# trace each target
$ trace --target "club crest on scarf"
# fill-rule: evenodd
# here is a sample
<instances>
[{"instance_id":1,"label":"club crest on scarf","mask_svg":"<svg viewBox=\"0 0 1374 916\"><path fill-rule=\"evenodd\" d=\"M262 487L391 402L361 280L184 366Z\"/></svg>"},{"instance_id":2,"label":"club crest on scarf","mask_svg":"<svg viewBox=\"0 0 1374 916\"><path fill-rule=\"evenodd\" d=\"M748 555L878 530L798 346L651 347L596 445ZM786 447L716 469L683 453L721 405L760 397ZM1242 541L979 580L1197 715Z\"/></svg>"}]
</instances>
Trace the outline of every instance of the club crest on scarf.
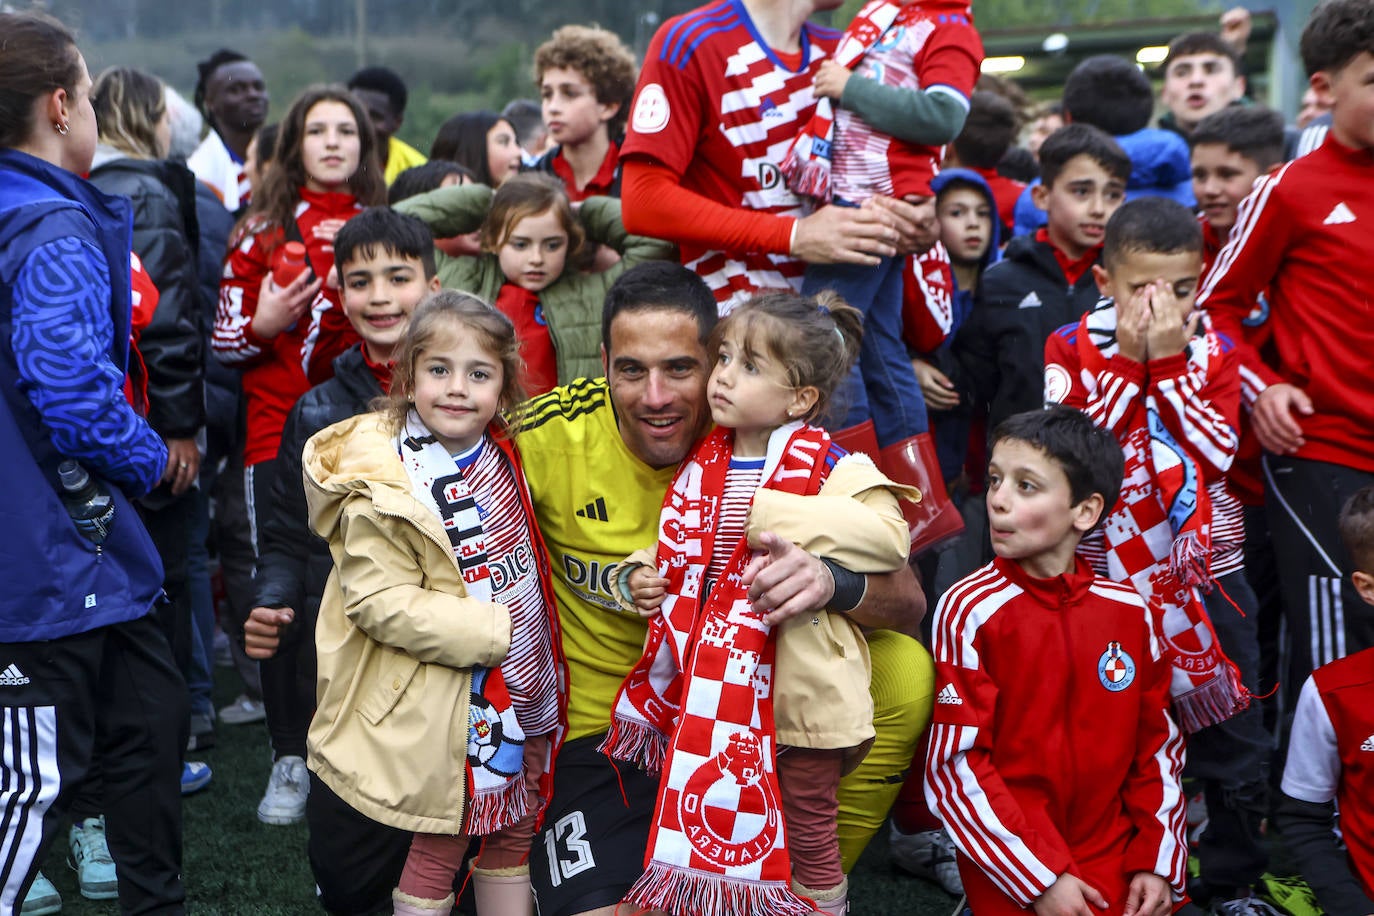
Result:
<instances>
[{"instance_id":1,"label":"club crest on scarf","mask_svg":"<svg viewBox=\"0 0 1374 916\"><path fill-rule=\"evenodd\" d=\"M659 569L670 582L660 614L651 621L644 654L616 696L611 730L601 749L615 758L663 772L644 874L625 898L642 906L683 914L737 913L752 916L793 916L813 911L789 889L790 866L776 773L773 710L775 639L749 599L741 577L752 553L745 541L727 547L731 555L723 573L703 602L704 577L714 552L719 503L732 450L733 432L718 429L696 446L671 485L660 516ZM776 432L770 442L765 487L799 494L817 493L828 469L829 438L823 431L799 425Z\"/></svg>"},{"instance_id":2,"label":"club crest on scarf","mask_svg":"<svg viewBox=\"0 0 1374 916\"><path fill-rule=\"evenodd\" d=\"M519 775L523 764L523 748L525 737L517 721L508 691L499 669L478 668L473 670L469 715L468 763L474 769L485 769L498 776L505 778Z\"/></svg>"},{"instance_id":3,"label":"club crest on scarf","mask_svg":"<svg viewBox=\"0 0 1374 916\"><path fill-rule=\"evenodd\" d=\"M686 831L689 841L698 854L721 867L751 864L767 856L776 845L780 824L780 801L774 793L774 786L766 780L762 739L751 730L730 734L728 746L700 766L689 778L678 799L678 816L682 823L690 825Z\"/></svg>"}]
</instances>

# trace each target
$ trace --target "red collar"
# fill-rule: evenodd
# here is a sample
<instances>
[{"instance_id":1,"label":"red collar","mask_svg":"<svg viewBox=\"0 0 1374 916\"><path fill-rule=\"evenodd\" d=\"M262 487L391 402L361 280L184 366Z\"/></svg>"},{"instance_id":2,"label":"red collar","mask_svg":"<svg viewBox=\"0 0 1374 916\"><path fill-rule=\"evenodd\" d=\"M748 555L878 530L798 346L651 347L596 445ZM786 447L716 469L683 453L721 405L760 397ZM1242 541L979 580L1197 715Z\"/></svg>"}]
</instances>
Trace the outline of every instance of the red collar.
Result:
<instances>
[{"instance_id":1,"label":"red collar","mask_svg":"<svg viewBox=\"0 0 1374 916\"><path fill-rule=\"evenodd\" d=\"M619 147L612 140L597 172L588 182L584 188L577 189L572 168L566 159L561 147L552 158L550 164L554 173L562 181L571 200L576 202L595 195L608 195L613 187L618 163Z\"/></svg>"},{"instance_id":2,"label":"red collar","mask_svg":"<svg viewBox=\"0 0 1374 916\"><path fill-rule=\"evenodd\" d=\"M1051 249L1058 265L1063 272L1070 286L1076 285L1080 278L1097 262L1102 250L1102 245L1094 246L1078 259L1071 259L1056 245L1051 240L1046 227L1042 227L1036 231L1035 240L1047 244Z\"/></svg>"},{"instance_id":3,"label":"red collar","mask_svg":"<svg viewBox=\"0 0 1374 916\"><path fill-rule=\"evenodd\" d=\"M394 366L394 362L380 363L374 362L369 356L366 344L359 344L365 365L377 380L384 392L389 393Z\"/></svg>"},{"instance_id":4,"label":"red collar","mask_svg":"<svg viewBox=\"0 0 1374 916\"><path fill-rule=\"evenodd\" d=\"M1040 605L1051 609L1055 609L1078 603L1095 580L1095 575L1089 563L1081 556L1075 555L1073 568L1070 572L1049 578L1038 578L1031 575L1016 561L997 558L993 561L999 571Z\"/></svg>"}]
</instances>

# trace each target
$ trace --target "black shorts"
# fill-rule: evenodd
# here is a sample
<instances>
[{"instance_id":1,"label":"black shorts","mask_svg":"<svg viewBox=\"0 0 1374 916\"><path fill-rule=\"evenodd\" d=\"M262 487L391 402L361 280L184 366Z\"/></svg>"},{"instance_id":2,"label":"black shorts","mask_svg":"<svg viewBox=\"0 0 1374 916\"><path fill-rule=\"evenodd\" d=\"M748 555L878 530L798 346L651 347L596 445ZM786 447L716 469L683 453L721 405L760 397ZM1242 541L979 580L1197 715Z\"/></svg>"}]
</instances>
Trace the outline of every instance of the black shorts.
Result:
<instances>
[{"instance_id":1,"label":"black shorts","mask_svg":"<svg viewBox=\"0 0 1374 916\"><path fill-rule=\"evenodd\" d=\"M568 916L618 903L643 872L646 847L659 784L658 774L649 774L628 763L613 766L609 758L597 750L605 735L601 734L570 741L562 745L555 762L552 799L547 809L541 833L534 838L530 856L530 874L540 916Z\"/></svg>"}]
</instances>

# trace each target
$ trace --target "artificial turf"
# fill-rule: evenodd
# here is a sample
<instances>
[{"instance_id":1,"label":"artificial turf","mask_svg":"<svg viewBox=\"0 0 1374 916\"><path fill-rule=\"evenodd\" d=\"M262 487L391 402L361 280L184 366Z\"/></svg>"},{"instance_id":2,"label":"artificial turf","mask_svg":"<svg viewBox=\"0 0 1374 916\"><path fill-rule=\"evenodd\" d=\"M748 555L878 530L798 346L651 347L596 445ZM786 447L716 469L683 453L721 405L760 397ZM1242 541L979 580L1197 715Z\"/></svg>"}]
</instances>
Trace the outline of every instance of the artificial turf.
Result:
<instances>
[{"instance_id":1,"label":"artificial turf","mask_svg":"<svg viewBox=\"0 0 1374 916\"><path fill-rule=\"evenodd\" d=\"M264 825L257 820L256 807L267 782L272 762L264 724L218 726L216 747L188 755L211 764L214 779L206 789L184 799L184 877L190 913L259 916L323 913L314 900L314 886L306 858L306 830L303 823L286 827ZM896 871L888 864L886 827L874 839L851 873L851 914L861 916L948 916L956 902L935 886ZM118 912L117 901L87 901L78 894L75 872L66 864L67 847L65 827L49 852L43 871L63 896L63 913L72 916L107 916ZM226 682L234 679L231 671L218 670L217 704L232 702L235 692Z\"/></svg>"}]
</instances>

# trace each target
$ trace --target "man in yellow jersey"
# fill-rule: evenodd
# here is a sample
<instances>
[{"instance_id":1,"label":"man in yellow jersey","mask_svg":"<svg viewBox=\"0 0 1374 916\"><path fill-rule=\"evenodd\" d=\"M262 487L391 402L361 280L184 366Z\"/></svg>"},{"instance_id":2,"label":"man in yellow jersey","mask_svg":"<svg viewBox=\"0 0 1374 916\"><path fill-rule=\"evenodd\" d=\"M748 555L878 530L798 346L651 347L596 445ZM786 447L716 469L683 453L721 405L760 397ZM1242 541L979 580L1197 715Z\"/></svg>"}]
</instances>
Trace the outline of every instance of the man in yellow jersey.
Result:
<instances>
[{"instance_id":1,"label":"man in yellow jersey","mask_svg":"<svg viewBox=\"0 0 1374 916\"><path fill-rule=\"evenodd\" d=\"M569 681L567 737L555 762L553 796L530 855L530 876L542 916L608 916L641 873L659 779L627 765L616 768L597 748L608 729L614 695L643 650L647 622L620 609L612 594L612 567L634 550L655 541L662 499L678 465L711 421L705 393L710 369L705 343L718 316L714 297L699 276L676 264L649 261L625 273L608 292L603 317L603 379L579 379L527 403L517 438L540 530L549 552ZM876 740L866 759L840 786L840 830L846 870L887 815L930 714L934 672L928 655L908 634L917 631L925 600L909 570L863 578L785 544L750 589L757 608L787 617L822 607L846 612L870 632ZM328 898L359 900L355 913L372 913L371 902L395 884L405 860L410 836L335 805L321 816L350 849L364 850L368 867L330 873L354 876L357 888L328 888ZM254 658L275 651L280 620L259 611L245 625L246 645ZM309 805L333 805L332 800L311 796Z\"/></svg>"},{"instance_id":2,"label":"man in yellow jersey","mask_svg":"<svg viewBox=\"0 0 1374 916\"><path fill-rule=\"evenodd\" d=\"M529 860L541 916L607 915L641 873L659 778L629 766L614 767L597 749L608 728L614 696L643 649L647 621L617 607L611 568L632 551L654 541L663 496L681 460L711 422L705 394L710 367L705 344L718 315L713 295L696 274L676 265L653 261L626 272L608 292L603 317L603 379L574 381L528 403L518 439L540 529L549 552L569 679L568 734L555 765L553 797ZM930 662L915 641L895 633L875 633L872 644L878 741L867 762L847 778L841 799L841 833L848 867L885 816L929 712ZM756 606L785 617L823 607L845 610L861 625L913 632L925 603L909 571L863 579L788 545L780 548L752 588Z\"/></svg>"}]
</instances>

